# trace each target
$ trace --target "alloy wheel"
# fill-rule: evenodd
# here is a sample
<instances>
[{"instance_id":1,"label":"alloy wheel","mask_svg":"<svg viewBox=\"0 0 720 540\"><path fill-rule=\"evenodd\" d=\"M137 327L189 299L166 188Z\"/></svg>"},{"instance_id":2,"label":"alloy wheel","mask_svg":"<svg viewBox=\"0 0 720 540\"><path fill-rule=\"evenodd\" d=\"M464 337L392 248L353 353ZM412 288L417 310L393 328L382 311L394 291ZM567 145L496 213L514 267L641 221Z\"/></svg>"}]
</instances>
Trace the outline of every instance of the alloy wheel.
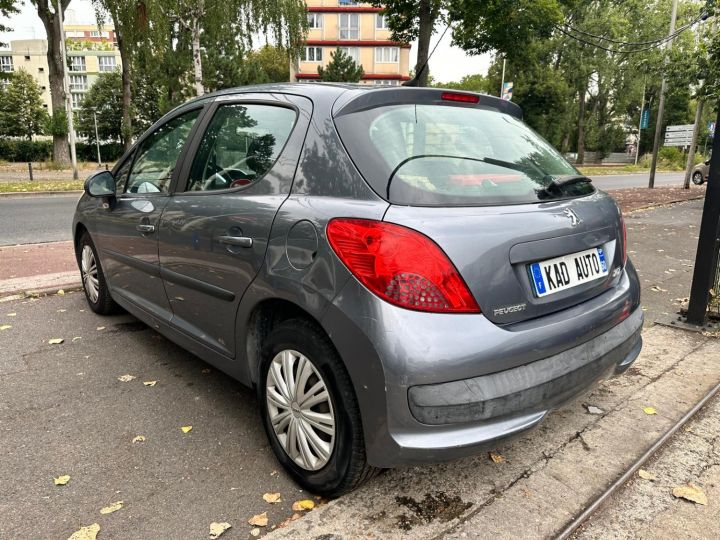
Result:
<instances>
[{"instance_id":1,"label":"alloy wheel","mask_svg":"<svg viewBox=\"0 0 720 540\"><path fill-rule=\"evenodd\" d=\"M280 352L274 357L269 367L266 379L266 397L268 414L276 436L287 455L300 467L306 470L315 471L326 465L332 456L336 435L335 416L327 385L311 361L301 353L288 349Z\"/></svg>"},{"instance_id":2,"label":"alloy wheel","mask_svg":"<svg viewBox=\"0 0 720 540\"><path fill-rule=\"evenodd\" d=\"M89 299L93 304L98 301L99 293L99 285L97 264L94 253L91 247L87 244L83 246L81 257L81 267L83 284L87 295Z\"/></svg>"}]
</instances>

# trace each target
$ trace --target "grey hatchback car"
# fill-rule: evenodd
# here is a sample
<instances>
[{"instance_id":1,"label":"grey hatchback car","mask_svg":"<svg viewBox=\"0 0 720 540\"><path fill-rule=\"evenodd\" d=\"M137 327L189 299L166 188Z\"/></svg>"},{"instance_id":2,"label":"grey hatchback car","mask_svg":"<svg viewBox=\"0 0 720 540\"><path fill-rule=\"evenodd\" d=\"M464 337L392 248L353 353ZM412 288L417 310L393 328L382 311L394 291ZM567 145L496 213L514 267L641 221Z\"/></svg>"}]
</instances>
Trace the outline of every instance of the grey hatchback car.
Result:
<instances>
[{"instance_id":1,"label":"grey hatchback car","mask_svg":"<svg viewBox=\"0 0 720 540\"><path fill-rule=\"evenodd\" d=\"M169 113L148 130L112 169L89 177L72 223L77 255L89 307L104 315L120 306L183 347L257 391L262 421L275 456L297 482L311 491L333 497L354 488L382 468L446 460L479 452L493 442L537 425L552 409L603 378L624 371L640 353L642 318L639 280L627 253L625 225L617 205L522 122L519 106L490 96L438 89L322 84L285 84L232 89L194 99Z\"/></svg>"}]
</instances>

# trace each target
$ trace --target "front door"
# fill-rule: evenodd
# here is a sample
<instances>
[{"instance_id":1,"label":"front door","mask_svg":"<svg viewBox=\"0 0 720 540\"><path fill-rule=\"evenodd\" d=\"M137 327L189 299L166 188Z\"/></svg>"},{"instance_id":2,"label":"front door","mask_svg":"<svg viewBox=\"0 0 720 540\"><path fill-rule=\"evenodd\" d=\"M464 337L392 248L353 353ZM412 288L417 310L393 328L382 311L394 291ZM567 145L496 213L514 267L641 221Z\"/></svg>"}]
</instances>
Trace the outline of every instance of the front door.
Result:
<instances>
[{"instance_id":1,"label":"front door","mask_svg":"<svg viewBox=\"0 0 720 540\"><path fill-rule=\"evenodd\" d=\"M288 196L307 125L309 101L293 97L262 95L256 101L247 96L240 101L220 98L211 108L198 130L203 133L191 150L194 159L186 159L176 193L170 199L161 219L159 252L161 270L173 314L173 324L213 350L229 357L235 354L235 319L240 299L263 263L273 220L281 204Z\"/></svg>"},{"instance_id":2,"label":"front door","mask_svg":"<svg viewBox=\"0 0 720 540\"><path fill-rule=\"evenodd\" d=\"M170 306L160 277L158 255L158 231L160 217L167 203L174 171L193 126L202 109L196 108L172 118L144 138L133 153L120 165L115 174L118 193L115 201L105 210L106 214L97 224L96 239L105 273L113 297L128 300L144 310L164 320L171 319Z\"/></svg>"}]
</instances>

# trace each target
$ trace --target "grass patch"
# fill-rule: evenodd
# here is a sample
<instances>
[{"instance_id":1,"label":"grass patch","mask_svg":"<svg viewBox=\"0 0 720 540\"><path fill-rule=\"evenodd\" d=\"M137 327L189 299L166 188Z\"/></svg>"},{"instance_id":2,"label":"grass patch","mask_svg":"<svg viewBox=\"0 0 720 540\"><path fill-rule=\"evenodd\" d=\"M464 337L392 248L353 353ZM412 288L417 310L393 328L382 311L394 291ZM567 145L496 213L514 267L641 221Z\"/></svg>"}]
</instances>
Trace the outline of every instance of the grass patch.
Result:
<instances>
[{"instance_id":1,"label":"grass patch","mask_svg":"<svg viewBox=\"0 0 720 540\"><path fill-rule=\"evenodd\" d=\"M13 182L0 182L0 193L15 193L32 192L55 191L77 191L83 189L84 182L79 180L63 181Z\"/></svg>"},{"instance_id":2,"label":"grass patch","mask_svg":"<svg viewBox=\"0 0 720 540\"><path fill-rule=\"evenodd\" d=\"M644 167L640 165L630 165L606 166L577 166L578 170L583 174L590 176L616 175L629 174L639 174L644 173L649 174L649 167ZM657 169L657 172L677 172L685 170L681 167L675 168L670 168L665 167Z\"/></svg>"}]
</instances>

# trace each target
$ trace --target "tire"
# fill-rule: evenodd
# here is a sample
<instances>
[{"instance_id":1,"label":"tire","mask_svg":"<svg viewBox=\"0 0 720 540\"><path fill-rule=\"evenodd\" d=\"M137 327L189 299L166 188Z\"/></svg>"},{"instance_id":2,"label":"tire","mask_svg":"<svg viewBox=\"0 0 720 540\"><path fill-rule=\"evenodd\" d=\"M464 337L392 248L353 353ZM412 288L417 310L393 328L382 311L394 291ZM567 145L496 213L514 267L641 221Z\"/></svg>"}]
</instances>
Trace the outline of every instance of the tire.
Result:
<instances>
[{"instance_id":1,"label":"tire","mask_svg":"<svg viewBox=\"0 0 720 540\"><path fill-rule=\"evenodd\" d=\"M701 185L704 183L704 179L703 174L699 171L695 171L692 176L692 180L695 185Z\"/></svg>"},{"instance_id":2,"label":"tire","mask_svg":"<svg viewBox=\"0 0 720 540\"><path fill-rule=\"evenodd\" d=\"M328 497L336 497L354 489L381 470L367 464L362 426L358 404L349 376L336 350L325 334L311 321L304 319L292 319L279 324L270 334L263 345L259 379L257 387L262 421L275 456L295 481L310 492ZM324 399L308 408L298 405L298 391L292 390L289 401L283 393L278 378L286 382L292 380L286 374L287 365L301 389L308 390L321 384L325 386L329 399ZM307 421L308 417L332 431L333 435L314 428ZM305 453L301 451L302 443L292 445L291 441L306 440ZM317 391L308 394L304 397L323 396L322 387ZM301 434L293 438L291 434L292 427ZM334 428L328 428L328 418L332 418ZM306 385L301 384L302 378L301 369L305 374ZM272 417L277 422L278 431L273 426ZM307 399L307 404L318 399ZM320 416L324 418L323 422L317 421ZM317 451L320 446L326 452ZM281 401L286 407L278 406ZM310 429L315 435L309 434Z\"/></svg>"},{"instance_id":3,"label":"tire","mask_svg":"<svg viewBox=\"0 0 720 540\"><path fill-rule=\"evenodd\" d=\"M88 232L86 230L82 235L78 244L77 251L77 258L83 284L86 299L90 308L96 313L102 315L109 315L117 312L121 309L114 301L111 296L100 262L96 248Z\"/></svg>"}]
</instances>

